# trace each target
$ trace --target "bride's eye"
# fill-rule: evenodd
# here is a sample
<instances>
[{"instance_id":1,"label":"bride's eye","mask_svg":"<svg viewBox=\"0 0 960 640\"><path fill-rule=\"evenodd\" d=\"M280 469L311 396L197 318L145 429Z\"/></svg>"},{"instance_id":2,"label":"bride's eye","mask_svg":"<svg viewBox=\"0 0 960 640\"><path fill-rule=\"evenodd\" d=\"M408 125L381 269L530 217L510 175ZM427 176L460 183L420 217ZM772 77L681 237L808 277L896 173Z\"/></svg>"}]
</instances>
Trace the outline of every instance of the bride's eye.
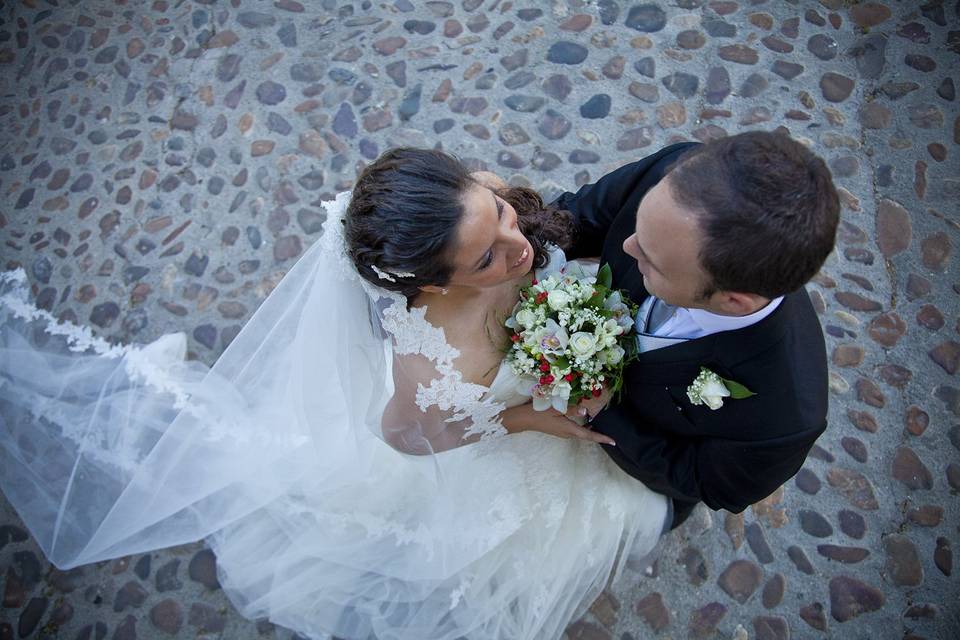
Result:
<instances>
[{"instance_id":1,"label":"bride's eye","mask_svg":"<svg viewBox=\"0 0 960 640\"><path fill-rule=\"evenodd\" d=\"M504 210L504 205L503 201L496 197L498 221L502 219Z\"/></svg>"},{"instance_id":2,"label":"bride's eye","mask_svg":"<svg viewBox=\"0 0 960 640\"><path fill-rule=\"evenodd\" d=\"M483 262L477 270L481 271L489 267L493 260L493 252L491 249L487 254L487 255Z\"/></svg>"}]
</instances>

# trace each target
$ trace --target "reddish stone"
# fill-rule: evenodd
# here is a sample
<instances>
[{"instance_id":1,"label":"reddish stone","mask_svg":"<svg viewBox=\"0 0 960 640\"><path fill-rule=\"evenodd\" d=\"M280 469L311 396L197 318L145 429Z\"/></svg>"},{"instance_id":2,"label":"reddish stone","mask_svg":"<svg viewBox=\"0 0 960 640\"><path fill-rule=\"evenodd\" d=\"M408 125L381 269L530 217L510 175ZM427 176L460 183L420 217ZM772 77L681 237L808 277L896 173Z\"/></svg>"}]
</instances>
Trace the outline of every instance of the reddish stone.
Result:
<instances>
[{"instance_id":1,"label":"reddish stone","mask_svg":"<svg viewBox=\"0 0 960 640\"><path fill-rule=\"evenodd\" d=\"M731 541L734 550L740 549L744 540L744 518L742 513L739 514L727 513L725 517L724 526L725 531Z\"/></svg>"},{"instance_id":2,"label":"reddish stone","mask_svg":"<svg viewBox=\"0 0 960 640\"><path fill-rule=\"evenodd\" d=\"M793 51L794 47L789 43L769 34L760 40L769 49L778 53L789 53ZM783 62L778 69L785 71L791 69L798 74L802 71L803 67L799 65L788 67L785 65L794 65L794 63L789 63Z\"/></svg>"},{"instance_id":3,"label":"reddish stone","mask_svg":"<svg viewBox=\"0 0 960 640\"><path fill-rule=\"evenodd\" d=\"M960 491L960 464L950 463L946 469L946 475L948 483L953 489Z\"/></svg>"},{"instance_id":4,"label":"reddish stone","mask_svg":"<svg viewBox=\"0 0 960 640\"><path fill-rule=\"evenodd\" d=\"M636 603L635 608L636 612L656 633L666 628L670 622L670 615L668 609L664 606L661 594L655 592L646 596Z\"/></svg>"},{"instance_id":5,"label":"reddish stone","mask_svg":"<svg viewBox=\"0 0 960 640\"><path fill-rule=\"evenodd\" d=\"M867 558L870 554L869 550L859 547L855 547L827 544L817 545L817 550L819 554L833 561L845 564L856 564Z\"/></svg>"},{"instance_id":6,"label":"reddish stone","mask_svg":"<svg viewBox=\"0 0 960 640\"><path fill-rule=\"evenodd\" d=\"M885 565L885 578L895 586L918 586L923 580L923 571L918 552L914 544L905 536L898 534L892 534L884 537L882 542L887 557Z\"/></svg>"},{"instance_id":7,"label":"reddish stone","mask_svg":"<svg viewBox=\"0 0 960 640\"><path fill-rule=\"evenodd\" d=\"M363 115L362 119L363 125L365 130L371 133L388 127L392 122L392 114L389 108L373 109Z\"/></svg>"},{"instance_id":8,"label":"reddish stone","mask_svg":"<svg viewBox=\"0 0 960 640\"><path fill-rule=\"evenodd\" d=\"M274 245L274 258L277 263L297 257L302 253L302 244L299 236L285 236L277 239Z\"/></svg>"},{"instance_id":9,"label":"reddish stone","mask_svg":"<svg viewBox=\"0 0 960 640\"><path fill-rule=\"evenodd\" d=\"M933 159L938 162L942 162L946 159L948 154L947 149L942 143L929 143L927 147L928 152Z\"/></svg>"},{"instance_id":10,"label":"reddish stone","mask_svg":"<svg viewBox=\"0 0 960 640\"><path fill-rule=\"evenodd\" d=\"M906 287L907 297L912 300L928 295L931 292L932 288L930 281L923 277L912 273L908 277Z\"/></svg>"},{"instance_id":11,"label":"reddish stone","mask_svg":"<svg viewBox=\"0 0 960 640\"><path fill-rule=\"evenodd\" d=\"M915 436L921 436L929 425L929 415L917 406L913 405L908 408L906 414L906 430L911 434Z\"/></svg>"},{"instance_id":12,"label":"reddish stone","mask_svg":"<svg viewBox=\"0 0 960 640\"><path fill-rule=\"evenodd\" d=\"M738 44L722 46L718 49L718 55L721 59L742 64L749 65L756 64L759 59L758 52L754 49L745 45Z\"/></svg>"},{"instance_id":13,"label":"reddish stone","mask_svg":"<svg viewBox=\"0 0 960 640\"><path fill-rule=\"evenodd\" d=\"M565 31L580 32L584 30L590 26L592 22L592 16L585 14L575 14L559 25L560 29Z\"/></svg>"},{"instance_id":14,"label":"reddish stone","mask_svg":"<svg viewBox=\"0 0 960 640\"><path fill-rule=\"evenodd\" d=\"M880 377L888 384L898 389L902 389L906 387L913 375L912 371L900 365L891 364L880 367Z\"/></svg>"},{"instance_id":15,"label":"reddish stone","mask_svg":"<svg viewBox=\"0 0 960 640\"><path fill-rule=\"evenodd\" d=\"M960 343L952 340L948 340L938 345L933 349L929 353L930 358L947 372L951 375L955 374L960 366Z\"/></svg>"},{"instance_id":16,"label":"reddish stone","mask_svg":"<svg viewBox=\"0 0 960 640\"><path fill-rule=\"evenodd\" d=\"M933 486L933 480L930 472L913 450L908 447L902 446L897 449L892 466L892 477L913 490L930 490Z\"/></svg>"},{"instance_id":17,"label":"reddish stone","mask_svg":"<svg viewBox=\"0 0 960 640\"><path fill-rule=\"evenodd\" d=\"M406 45L406 39L400 36L391 36L374 42L373 47L378 53L385 56L390 55Z\"/></svg>"},{"instance_id":18,"label":"reddish stone","mask_svg":"<svg viewBox=\"0 0 960 640\"><path fill-rule=\"evenodd\" d=\"M709 3L710 9L719 15L726 15L731 14L737 11L739 7L738 3L732 0L715 0Z\"/></svg>"},{"instance_id":19,"label":"reddish stone","mask_svg":"<svg viewBox=\"0 0 960 640\"><path fill-rule=\"evenodd\" d=\"M859 378L855 384L858 400L876 408L882 408L885 404L885 396L876 384L865 378Z\"/></svg>"},{"instance_id":20,"label":"reddish stone","mask_svg":"<svg viewBox=\"0 0 960 640\"><path fill-rule=\"evenodd\" d=\"M871 311L878 311L882 309L882 305L878 302L864 297L858 294L850 292L841 291L834 293L834 298L844 306L854 311L870 312Z\"/></svg>"},{"instance_id":21,"label":"reddish stone","mask_svg":"<svg viewBox=\"0 0 960 640\"><path fill-rule=\"evenodd\" d=\"M748 19L750 23L759 28L766 30L772 29L774 24L774 20L772 16L767 13L758 12L749 14Z\"/></svg>"},{"instance_id":22,"label":"reddish stone","mask_svg":"<svg viewBox=\"0 0 960 640\"><path fill-rule=\"evenodd\" d=\"M820 631L826 631L827 625L823 605L819 602L815 602L801 608L799 612L800 617L810 626Z\"/></svg>"},{"instance_id":23,"label":"reddish stone","mask_svg":"<svg viewBox=\"0 0 960 640\"><path fill-rule=\"evenodd\" d=\"M184 618L182 610L178 602L172 599L165 599L160 602L151 609L150 614L150 619L153 625L158 629L170 635L176 635L182 626Z\"/></svg>"},{"instance_id":24,"label":"reddish stone","mask_svg":"<svg viewBox=\"0 0 960 640\"><path fill-rule=\"evenodd\" d=\"M882 129L887 127L891 124L892 115L891 111L883 105L877 102L869 102L862 106L859 112L860 123L866 128L871 129Z\"/></svg>"},{"instance_id":25,"label":"reddish stone","mask_svg":"<svg viewBox=\"0 0 960 640\"><path fill-rule=\"evenodd\" d=\"M789 640L790 636L789 625L785 618L778 616L755 616L752 621L755 631L756 640Z\"/></svg>"},{"instance_id":26,"label":"reddish stone","mask_svg":"<svg viewBox=\"0 0 960 640\"><path fill-rule=\"evenodd\" d=\"M831 579L829 583L831 610L831 616L839 622L845 622L864 613L878 610L885 604L885 597L881 591L857 579L848 576L840 575Z\"/></svg>"},{"instance_id":27,"label":"reddish stone","mask_svg":"<svg viewBox=\"0 0 960 640\"><path fill-rule=\"evenodd\" d=\"M949 261L952 249L949 237L946 233L941 231L925 238L921 243L922 263L929 269L936 271L944 271Z\"/></svg>"},{"instance_id":28,"label":"reddish stone","mask_svg":"<svg viewBox=\"0 0 960 640\"><path fill-rule=\"evenodd\" d=\"M836 103L842 102L849 97L853 90L855 85L854 80L848 77L832 72L827 72L820 78L820 86L822 94L826 100Z\"/></svg>"},{"instance_id":29,"label":"reddish stone","mask_svg":"<svg viewBox=\"0 0 960 640\"><path fill-rule=\"evenodd\" d=\"M944 537L938 537L936 543L936 548L934 554L934 563L937 567L944 575L949 577L952 572L952 551L950 541Z\"/></svg>"},{"instance_id":30,"label":"reddish stone","mask_svg":"<svg viewBox=\"0 0 960 640\"><path fill-rule=\"evenodd\" d=\"M832 356L832 360L834 364L840 367L854 367L858 366L862 363L864 356L864 349L858 345L848 344L838 345L834 350Z\"/></svg>"},{"instance_id":31,"label":"reddish stone","mask_svg":"<svg viewBox=\"0 0 960 640\"><path fill-rule=\"evenodd\" d=\"M571 640L612 640L612 634L607 630L593 623L580 620L568 626L565 636Z\"/></svg>"},{"instance_id":32,"label":"reddish stone","mask_svg":"<svg viewBox=\"0 0 960 640\"><path fill-rule=\"evenodd\" d=\"M879 506L870 482L861 474L855 471L838 467L833 467L827 471L827 480L830 485L844 495L851 504L863 510L877 510Z\"/></svg>"},{"instance_id":33,"label":"reddish stone","mask_svg":"<svg viewBox=\"0 0 960 640\"><path fill-rule=\"evenodd\" d=\"M616 623L620 606L618 599L611 592L604 590L590 606L590 610L604 626L611 627Z\"/></svg>"},{"instance_id":34,"label":"reddish stone","mask_svg":"<svg viewBox=\"0 0 960 640\"><path fill-rule=\"evenodd\" d=\"M762 604L767 609L772 609L779 605L782 601L785 590L786 582L785 578L782 574L777 573L768 580L763 589L762 594Z\"/></svg>"},{"instance_id":35,"label":"reddish stone","mask_svg":"<svg viewBox=\"0 0 960 640\"><path fill-rule=\"evenodd\" d=\"M847 416L853 425L860 430L872 433L876 432L878 427L875 418L868 412L851 409L848 409Z\"/></svg>"},{"instance_id":36,"label":"reddish stone","mask_svg":"<svg viewBox=\"0 0 960 640\"><path fill-rule=\"evenodd\" d=\"M907 517L911 522L920 526L933 527L938 526L942 520L943 514L943 507L936 505L924 505L915 507L908 512Z\"/></svg>"},{"instance_id":37,"label":"reddish stone","mask_svg":"<svg viewBox=\"0 0 960 640\"><path fill-rule=\"evenodd\" d=\"M926 173L927 165L924 161L918 160L915 164L915 171L914 188L918 198L922 200L924 199L927 185Z\"/></svg>"},{"instance_id":38,"label":"reddish stone","mask_svg":"<svg viewBox=\"0 0 960 640\"><path fill-rule=\"evenodd\" d=\"M900 253L909 247L912 235L912 227L909 215L905 208L900 204L888 199L883 199L879 204L877 210L876 228L877 234L877 243L884 257L889 258Z\"/></svg>"},{"instance_id":39,"label":"reddish stone","mask_svg":"<svg viewBox=\"0 0 960 640\"><path fill-rule=\"evenodd\" d=\"M275 144L273 140L256 140L251 143L251 157L257 157L267 155L273 151Z\"/></svg>"},{"instance_id":40,"label":"reddish stone","mask_svg":"<svg viewBox=\"0 0 960 640\"><path fill-rule=\"evenodd\" d=\"M736 560L731 562L718 579L719 586L732 598L741 604L746 602L759 586L762 575L762 571L759 566L752 562L745 560Z\"/></svg>"},{"instance_id":41,"label":"reddish stone","mask_svg":"<svg viewBox=\"0 0 960 640\"><path fill-rule=\"evenodd\" d=\"M918 324L932 331L936 331L943 327L945 323L945 318L936 306L929 304L924 304L919 310L916 317Z\"/></svg>"},{"instance_id":42,"label":"reddish stone","mask_svg":"<svg viewBox=\"0 0 960 640\"><path fill-rule=\"evenodd\" d=\"M689 629L690 637L698 639L710 638L715 634L717 625L726 614L727 608L719 602L712 602L694 611L691 615L689 623Z\"/></svg>"},{"instance_id":43,"label":"reddish stone","mask_svg":"<svg viewBox=\"0 0 960 640\"><path fill-rule=\"evenodd\" d=\"M694 547L686 547L681 553L677 560L678 564L682 564L685 568L688 579L692 585L699 586L703 584L709 576L706 562L701 552Z\"/></svg>"},{"instance_id":44,"label":"reddish stone","mask_svg":"<svg viewBox=\"0 0 960 640\"><path fill-rule=\"evenodd\" d=\"M841 441L842 448L857 461L861 463L866 463L868 455L866 445L859 439L849 436L844 436Z\"/></svg>"},{"instance_id":45,"label":"reddish stone","mask_svg":"<svg viewBox=\"0 0 960 640\"><path fill-rule=\"evenodd\" d=\"M463 28L460 22L454 19L447 19L444 23L444 36L451 38L459 36L462 32Z\"/></svg>"},{"instance_id":46,"label":"reddish stone","mask_svg":"<svg viewBox=\"0 0 960 640\"><path fill-rule=\"evenodd\" d=\"M876 2L869 2L852 6L849 11L850 19L860 27L865 28L873 27L880 24L890 18L892 14L890 9L884 5Z\"/></svg>"},{"instance_id":47,"label":"reddish stone","mask_svg":"<svg viewBox=\"0 0 960 640\"><path fill-rule=\"evenodd\" d=\"M889 312L877 316L872 319L868 327L868 333L873 340L885 347L890 348L896 345L906 331L906 324L896 312Z\"/></svg>"},{"instance_id":48,"label":"reddish stone","mask_svg":"<svg viewBox=\"0 0 960 640\"><path fill-rule=\"evenodd\" d=\"M231 46L239 41L239 37L231 30L225 30L218 33L209 39L206 46L211 49Z\"/></svg>"}]
</instances>

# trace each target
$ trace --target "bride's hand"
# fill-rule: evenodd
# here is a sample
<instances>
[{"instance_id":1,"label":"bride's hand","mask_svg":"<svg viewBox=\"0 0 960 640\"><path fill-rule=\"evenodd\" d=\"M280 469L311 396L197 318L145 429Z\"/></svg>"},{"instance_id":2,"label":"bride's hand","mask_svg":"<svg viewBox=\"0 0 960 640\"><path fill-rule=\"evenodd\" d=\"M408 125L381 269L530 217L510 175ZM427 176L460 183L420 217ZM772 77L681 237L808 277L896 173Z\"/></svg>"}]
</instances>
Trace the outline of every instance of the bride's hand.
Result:
<instances>
[{"instance_id":1,"label":"bride's hand","mask_svg":"<svg viewBox=\"0 0 960 640\"><path fill-rule=\"evenodd\" d=\"M575 438L615 446L615 442L607 436L597 433L576 423L571 417L551 409L544 411L535 411L531 402L505 410L501 414L501 421L503 425L509 432L514 433L527 430L532 430L563 438Z\"/></svg>"},{"instance_id":2,"label":"bride's hand","mask_svg":"<svg viewBox=\"0 0 960 640\"><path fill-rule=\"evenodd\" d=\"M595 398L585 399L580 400L576 408L571 410L583 417L588 421L599 414L609 403L612 397L612 393L605 387L600 396Z\"/></svg>"}]
</instances>

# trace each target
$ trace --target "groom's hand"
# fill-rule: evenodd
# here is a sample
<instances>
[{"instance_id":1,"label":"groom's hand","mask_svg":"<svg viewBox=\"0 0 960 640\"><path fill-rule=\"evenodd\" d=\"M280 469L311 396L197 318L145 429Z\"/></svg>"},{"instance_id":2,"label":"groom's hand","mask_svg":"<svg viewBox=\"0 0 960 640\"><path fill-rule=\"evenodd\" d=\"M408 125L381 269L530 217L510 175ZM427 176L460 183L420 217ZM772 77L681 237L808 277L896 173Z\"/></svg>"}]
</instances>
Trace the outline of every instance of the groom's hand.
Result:
<instances>
[{"instance_id":1,"label":"groom's hand","mask_svg":"<svg viewBox=\"0 0 960 640\"><path fill-rule=\"evenodd\" d=\"M615 446L615 442L610 438L602 434L596 433L574 421L574 418L551 409L543 411L535 411L531 402L505 410L501 415L501 424L511 433L529 430L542 432L556 437L580 439L607 445Z\"/></svg>"}]
</instances>

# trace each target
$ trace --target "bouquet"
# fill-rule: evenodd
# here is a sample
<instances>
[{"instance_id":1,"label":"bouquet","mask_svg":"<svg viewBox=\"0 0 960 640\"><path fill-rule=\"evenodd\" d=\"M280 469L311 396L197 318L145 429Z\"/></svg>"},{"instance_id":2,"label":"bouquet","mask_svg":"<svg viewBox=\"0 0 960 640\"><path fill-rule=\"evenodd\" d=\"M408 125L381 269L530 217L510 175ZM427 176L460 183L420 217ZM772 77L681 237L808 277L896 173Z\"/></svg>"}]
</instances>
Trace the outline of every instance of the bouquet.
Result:
<instances>
[{"instance_id":1,"label":"bouquet","mask_svg":"<svg viewBox=\"0 0 960 640\"><path fill-rule=\"evenodd\" d=\"M513 371L522 381L521 390L532 396L534 410L542 411L552 407L561 413L584 398L597 397L606 389L614 393L621 389L623 366L635 353L634 341L630 339L636 307L618 291L611 289L612 277L609 265L605 265L593 276L576 263L569 263L564 272L550 274L521 290L521 298L506 323L512 343L506 358Z\"/></svg>"}]
</instances>

